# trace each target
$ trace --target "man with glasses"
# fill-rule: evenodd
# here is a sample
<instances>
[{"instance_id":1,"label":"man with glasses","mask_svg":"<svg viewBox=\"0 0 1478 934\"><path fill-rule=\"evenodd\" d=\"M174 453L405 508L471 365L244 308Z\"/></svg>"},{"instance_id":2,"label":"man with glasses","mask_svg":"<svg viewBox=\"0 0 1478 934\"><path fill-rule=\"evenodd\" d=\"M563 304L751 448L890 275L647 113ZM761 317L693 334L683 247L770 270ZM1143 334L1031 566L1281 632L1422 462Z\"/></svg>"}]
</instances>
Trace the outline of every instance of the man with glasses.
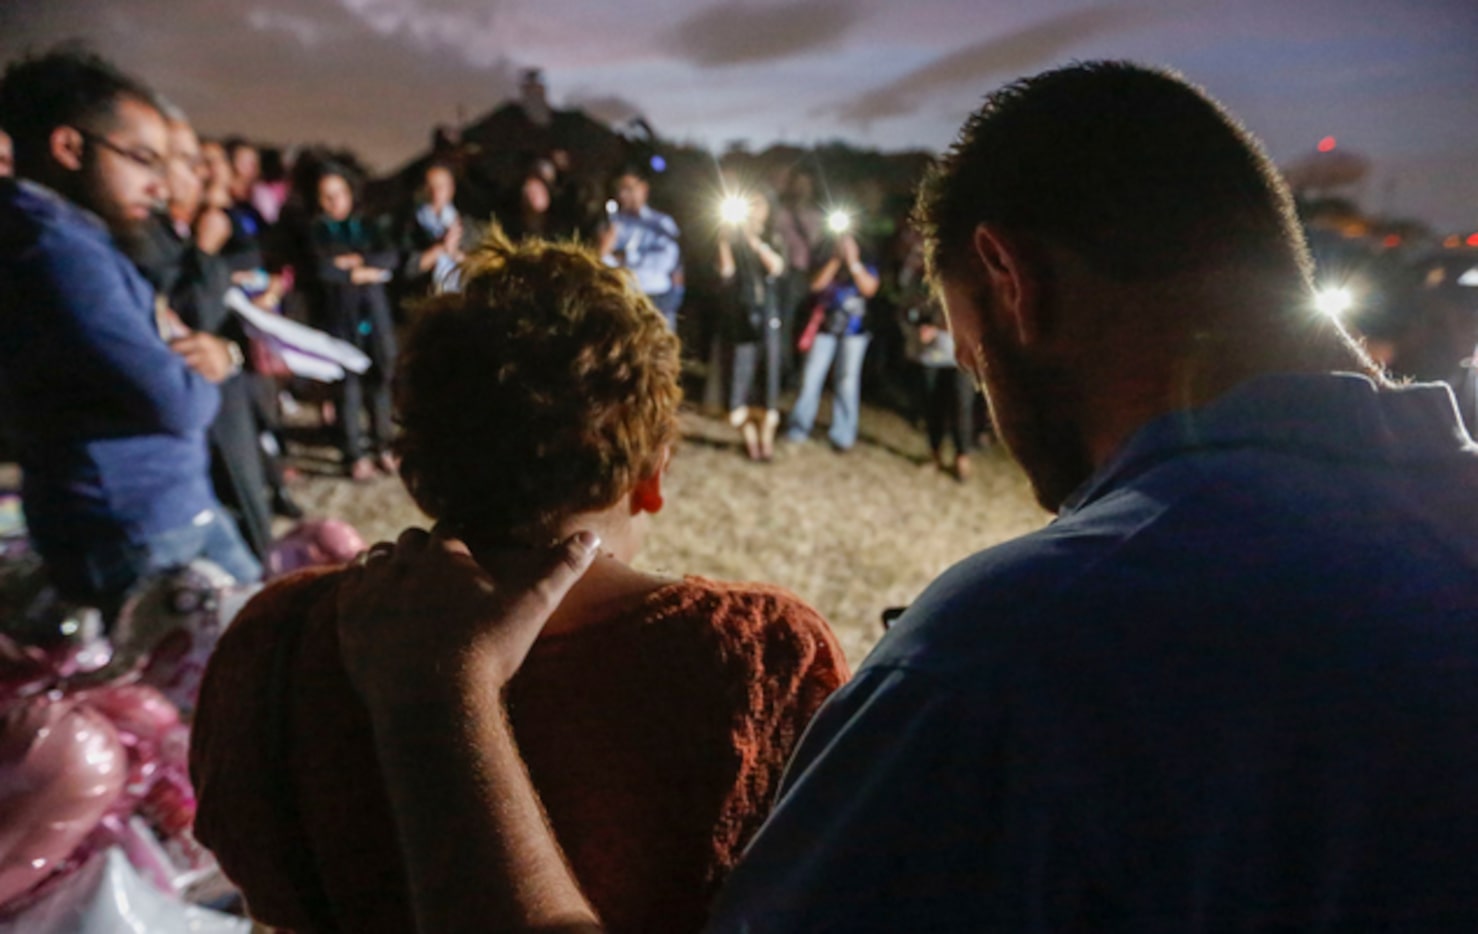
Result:
<instances>
[{"instance_id":1,"label":"man with glasses","mask_svg":"<svg viewBox=\"0 0 1478 934\"><path fill-rule=\"evenodd\" d=\"M22 495L31 537L59 589L69 598L98 606L109 616L142 575L204 556L243 581L259 578L261 569L211 491L205 433L220 406L217 384L237 367L220 340L187 330L118 248L135 241L166 193L168 133L151 91L89 52L65 48L14 63L0 79L0 122L13 137L16 179L0 181L0 392L11 400L24 477Z\"/></svg>"}]
</instances>

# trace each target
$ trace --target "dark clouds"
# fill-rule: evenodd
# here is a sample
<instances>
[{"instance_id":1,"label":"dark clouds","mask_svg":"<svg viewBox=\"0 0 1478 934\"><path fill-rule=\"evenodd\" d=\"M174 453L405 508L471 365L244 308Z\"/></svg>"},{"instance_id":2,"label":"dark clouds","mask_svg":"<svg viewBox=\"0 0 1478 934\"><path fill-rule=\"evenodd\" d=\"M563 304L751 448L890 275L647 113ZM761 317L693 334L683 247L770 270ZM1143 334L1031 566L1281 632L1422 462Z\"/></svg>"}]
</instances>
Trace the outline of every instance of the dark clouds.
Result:
<instances>
[{"instance_id":1,"label":"dark clouds","mask_svg":"<svg viewBox=\"0 0 1478 934\"><path fill-rule=\"evenodd\" d=\"M909 113L932 93L970 83L980 83L988 77L1034 72L1070 48L1092 38L1132 28L1153 17L1146 7L1127 5L1089 7L1059 15L1015 32L993 36L943 56L879 88L870 90L827 111L846 121L863 124Z\"/></svg>"},{"instance_id":2,"label":"dark clouds","mask_svg":"<svg viewBox=\"0 0 1478 934\"><path fill-rule=\"evenodd\" d=\"M447 37L459 23L487 22L487 16L442 2L429 6L353 0L260 0L249 6L221 0L181 3L158 0L113 0L105 4L76 0L0 0L0 60L10 60L26 47L44 47L63 37L78 36L182 106L205 133L238 132L264 141L319 142L353 147L377 167L386 168L425 146L432 125L451 122L460 104L473 116L501 101L516 89L517 66L503 58L475 65L464 46L453 46ZM419 30L399 28L397 16L422 15Z\"/></svg>"},{"instance_id":3,"label":"dark clouds","mask_svg":"<svg viewBox=\"0 0 1478 934\"><path fill-rule=\"evenodd\" d=\"M672 54L700 67L718 67L780 60L836 43L864 18L866 10L862 0L802 0L787 4L720 3L690 16L672 29L670 36Z\"/></svg>"},{"instance_id":4,"label":"dark clouds","mask_svg":"<svg viewBox=\"0 0 1478 934\"><path fill-rule=\"evenodd\" d=\"M1288 163L1328 133L1373 161L1364 197L1448 226L1471 228L1478 200L1478 3L1473 0L1401 0L1397 14L1390 0L1051 0L734 0L427 0L0 0L0 64L28 46L80 35L183 105L207 133L239 132L267 141L348 144L379 168L391 168L424 148L432 126L483 113L513 92L519 65L545 65L555 95L618 123L641 111L666 133L715 146L740 138L757 150L776 138L798 141L844 138L880 147L943 147L982 94L1006 79L1077 57L1129 57L1177 68L1221 98Z\"/></svg>"},{"instance_id":5,"label":"dark clouds","mask_svg":"<svg viewBox=\"0 0 1478 934\"><path fill-rule=\"evenodd\" d=\"M615 127L622 125L633 119L646 116L643 109L635 103L621 96L583 91L578 91L566 96L564 103L567 107L581 109L588 115Z\"/></svg>"}]
</instances>

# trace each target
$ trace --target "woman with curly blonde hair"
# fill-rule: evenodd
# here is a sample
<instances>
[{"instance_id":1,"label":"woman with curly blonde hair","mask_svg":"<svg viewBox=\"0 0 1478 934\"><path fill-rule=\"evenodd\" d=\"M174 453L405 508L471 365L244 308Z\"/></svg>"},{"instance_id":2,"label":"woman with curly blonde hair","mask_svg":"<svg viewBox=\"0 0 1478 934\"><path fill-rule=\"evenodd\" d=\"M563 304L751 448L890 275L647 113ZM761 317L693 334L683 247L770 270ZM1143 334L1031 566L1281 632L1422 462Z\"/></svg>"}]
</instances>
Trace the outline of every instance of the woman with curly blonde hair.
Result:
<instances>
[{"instance_id":1,"label":"woman with curly blonde hair","mask_svg":"<svg viewBox=\"0 0 1478 934\"><path fill-rule=\"evenodd\" d=\"M657 576L632 568L648 522L663 506L663 478L678 431L678 341L629 277L577 246L530 240L515 245L496 230L466 259L462 293L438 295L420 309L399 362L395 387L401 476L413 498L442 530L466 542L473 554L539 547L579 529L597 532L605 550L552 617L506 695L511 724L548 819L579 880L610 930L696 931L719 884L765 816L792 746L818 706L846 677L845 661L825 622L795 597L774 587ZM307 571L273 585L246 607L221 642L206 674L192 740L192 769L200 802L197 831L241 890L258 922L299 932L414 930L401 857L367 717L338 660L335 599L343 571Z\"/></svg>"}]
</instances>

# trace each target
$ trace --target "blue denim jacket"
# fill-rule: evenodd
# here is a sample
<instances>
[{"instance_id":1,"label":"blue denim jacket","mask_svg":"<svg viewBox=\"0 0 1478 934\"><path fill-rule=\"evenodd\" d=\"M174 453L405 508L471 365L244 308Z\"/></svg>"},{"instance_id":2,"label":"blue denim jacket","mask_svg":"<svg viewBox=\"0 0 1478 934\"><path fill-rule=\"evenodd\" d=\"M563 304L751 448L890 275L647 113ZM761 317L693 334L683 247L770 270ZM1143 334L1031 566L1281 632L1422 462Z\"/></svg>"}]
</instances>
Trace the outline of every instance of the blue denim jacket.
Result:
<instances>
[{"instance_id":1,"label":"blue denim jacket","mask_svg":"<svg viewBox=\"0 0 1478 934\"><path fill-rule=\"evenodd\" d=\"M0 179L0 397L20 448L27 525L45 558L50 545L103 541L139 541L152 534L184 526L216 503L210 487L205 433L219 406L218 389L186 366L159 334L154 315L154 292L112 240L99 218L44 187L27 181Z\"/></svg>"}]
</instances>

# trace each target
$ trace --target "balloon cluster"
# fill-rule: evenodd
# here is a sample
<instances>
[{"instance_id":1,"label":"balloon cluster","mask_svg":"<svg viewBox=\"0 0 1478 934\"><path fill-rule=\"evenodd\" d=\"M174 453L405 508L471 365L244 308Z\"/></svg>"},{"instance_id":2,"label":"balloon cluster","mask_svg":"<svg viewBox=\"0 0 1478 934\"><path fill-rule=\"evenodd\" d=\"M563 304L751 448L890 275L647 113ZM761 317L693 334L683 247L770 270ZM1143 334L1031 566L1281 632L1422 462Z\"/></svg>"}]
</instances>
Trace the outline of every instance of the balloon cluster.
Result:
<instances>
[{"instance_id":1,"label":"balloon cluster","mask_svg":"<svg viewBox=\"0 0 1478 934\"><path fill-rule=\"evenodd\" d=\"M203 561L143 580L127 598L109 634L96 610L62 601L47 583L38 559L24 555L0 562L0 917L24 916L113 849L121 850L134 871L158 890L177 897L219 873L211 856L192 838L195 798L188 777L188 728L180 712L193 709L207 657L245 594L220 568Z\"/></svg>"}]
</instances>

